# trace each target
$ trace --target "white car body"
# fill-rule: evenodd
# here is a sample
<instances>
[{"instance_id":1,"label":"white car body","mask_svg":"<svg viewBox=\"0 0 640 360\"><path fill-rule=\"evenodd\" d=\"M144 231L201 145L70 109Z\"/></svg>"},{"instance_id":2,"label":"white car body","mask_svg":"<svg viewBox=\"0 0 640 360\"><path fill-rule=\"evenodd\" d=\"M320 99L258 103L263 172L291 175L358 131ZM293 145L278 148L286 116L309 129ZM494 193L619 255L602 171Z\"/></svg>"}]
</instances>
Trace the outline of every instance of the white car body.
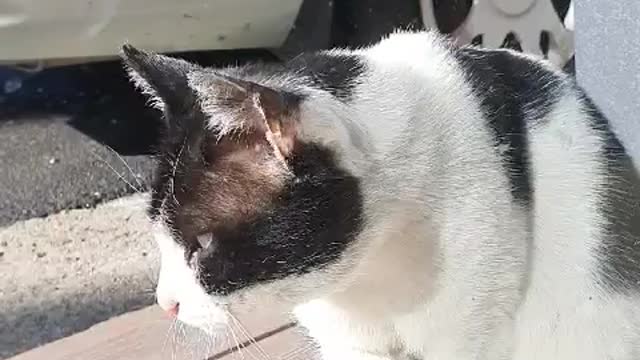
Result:
<instances>
[{"instance_id":1,"label":"white car body","mask_svg":"<svg viewBox=\"0 0 640 360\"><path fill-rule=\"evenodd\" d=\"M0 63L13 63L39 61L54 62L59 59L115 57L124 41L139 47L160 52L225 49L256 48L272 48L282 45L293 25L303 0L0 0Z\"/></svg>"}]
</instances>

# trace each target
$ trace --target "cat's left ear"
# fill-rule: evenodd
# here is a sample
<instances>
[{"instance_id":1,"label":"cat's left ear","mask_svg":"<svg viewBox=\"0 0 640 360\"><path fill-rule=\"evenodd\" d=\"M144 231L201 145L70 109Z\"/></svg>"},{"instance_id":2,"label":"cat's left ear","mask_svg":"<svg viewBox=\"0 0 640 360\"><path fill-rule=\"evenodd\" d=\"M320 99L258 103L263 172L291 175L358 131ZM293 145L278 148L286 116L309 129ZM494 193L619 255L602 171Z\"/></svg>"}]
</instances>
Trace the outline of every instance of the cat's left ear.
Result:
<instances>
[{"instance_id":1,"label":"cat's left ear","mask_svg":"<svg viewBox=\"0 0 640 360\"><path fill-rule=\"evenodd\" d=\"M257 136L267 140L278 157L283 159L288 158L292 152L299 133L299 108L302 96L279 89L273 88L253 82L210 71L201 71L189 73L189 84L195 91L198 97L201 109L207 117L207 127L216 133L221 138L228 136Z\"/></svg>"},{"instance_id":2,"label":"cat's left ear","mask_svg":"<svg viewBox=\"0 0 640 360\"><path fill-rule=\"evenodd\" d=\"M126 43L122 48L121 56L131 79L144 95L149 96L151 104L156 108L165 112L179 112L190 107L189 98L194 98L194 91L189 87L187 75L191 72L200 70L200 66L179 59L140 50Z\"/></svg>"}]
</instances>

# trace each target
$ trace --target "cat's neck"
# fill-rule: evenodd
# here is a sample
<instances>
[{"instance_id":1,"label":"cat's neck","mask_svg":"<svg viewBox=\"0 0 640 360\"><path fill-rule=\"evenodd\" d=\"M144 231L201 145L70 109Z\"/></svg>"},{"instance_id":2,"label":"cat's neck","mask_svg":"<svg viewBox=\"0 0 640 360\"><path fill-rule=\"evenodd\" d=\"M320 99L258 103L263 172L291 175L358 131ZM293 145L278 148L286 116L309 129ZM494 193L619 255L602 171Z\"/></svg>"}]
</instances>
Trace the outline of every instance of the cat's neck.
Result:
<instances>
[{"instance_id":1,"label":"cat's neck","mask_svg":"<svg viewBox=\"0 0 640 360\"><path fill-rule=\"evenodd\" d=\"M466 196L470 189L469 178L495 187L494 174L501 168L489 146L493 141L490 134L482 129L480 104L471 96L471 88L447 48L436 43L424 48L424 36L409 35L407 41L421 41L424 52L415 52L411 57L391 49L362 54L368 58L369 73L355 89L352 102L337 120L348 132L347 140L361 145L349 147L343 157L353 173L361 178L368 210L378 219L387 219L395 208L437 220L452 195Z\"/></svg>"}]
</instances>

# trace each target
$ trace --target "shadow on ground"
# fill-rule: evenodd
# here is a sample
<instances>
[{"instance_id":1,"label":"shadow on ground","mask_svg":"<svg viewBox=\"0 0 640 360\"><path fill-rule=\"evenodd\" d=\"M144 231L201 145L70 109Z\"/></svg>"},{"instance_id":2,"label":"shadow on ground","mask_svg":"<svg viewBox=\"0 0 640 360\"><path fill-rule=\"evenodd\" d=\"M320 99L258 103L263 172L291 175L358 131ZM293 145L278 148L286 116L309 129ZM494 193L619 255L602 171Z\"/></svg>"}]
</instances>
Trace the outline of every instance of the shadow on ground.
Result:
<instances>
[{"instance_id":1,"label":"shadow on ground","mask_svg":"<svg viewBox=\"0 0 640 360\"><path fill-rule=\"evenodd\" d=\"M137 292L123 286L105 289L96 292L77 294L68 298L57 298L53 297L51 302L42 307L26 306L11 309L9 313L0 313L0 359L5 359L36 347L65 337L84 330L95 324L109 319L115 316L153 304L155 300L152 293ZM104 295L105 290L109 292L108 296Z\"/></svg>"}]
</instances>

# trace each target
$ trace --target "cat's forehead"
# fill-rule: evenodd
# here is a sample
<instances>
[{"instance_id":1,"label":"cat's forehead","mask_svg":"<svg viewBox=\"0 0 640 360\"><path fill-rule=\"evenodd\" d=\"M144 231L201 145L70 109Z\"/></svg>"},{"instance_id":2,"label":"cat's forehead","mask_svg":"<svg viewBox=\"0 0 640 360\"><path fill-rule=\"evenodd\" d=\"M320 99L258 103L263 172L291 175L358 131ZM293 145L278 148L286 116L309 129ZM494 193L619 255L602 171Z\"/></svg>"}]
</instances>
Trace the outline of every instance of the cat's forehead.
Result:
<instances>
[{"instance_id":1,"label":"cat's forehead","mask_svg":"<svg viewBox=\"0 0 640 360\"><path fill-rule=\"evenodd\" d=\"M181 141L173 141L165 147L165 152L159 156L149 209L149 213L153 220L162 222L169 228L176 239L185 242L202 233L223 231L239 223L245 222L264 209L270 207L277 195L281 193L290 174L277 160L265 152L265 148L269 146L266 141L262 141L230 138L218 139L208 135L201 135L202 139L194 140L186 135Z\"/></svg>"}]
</instances>

